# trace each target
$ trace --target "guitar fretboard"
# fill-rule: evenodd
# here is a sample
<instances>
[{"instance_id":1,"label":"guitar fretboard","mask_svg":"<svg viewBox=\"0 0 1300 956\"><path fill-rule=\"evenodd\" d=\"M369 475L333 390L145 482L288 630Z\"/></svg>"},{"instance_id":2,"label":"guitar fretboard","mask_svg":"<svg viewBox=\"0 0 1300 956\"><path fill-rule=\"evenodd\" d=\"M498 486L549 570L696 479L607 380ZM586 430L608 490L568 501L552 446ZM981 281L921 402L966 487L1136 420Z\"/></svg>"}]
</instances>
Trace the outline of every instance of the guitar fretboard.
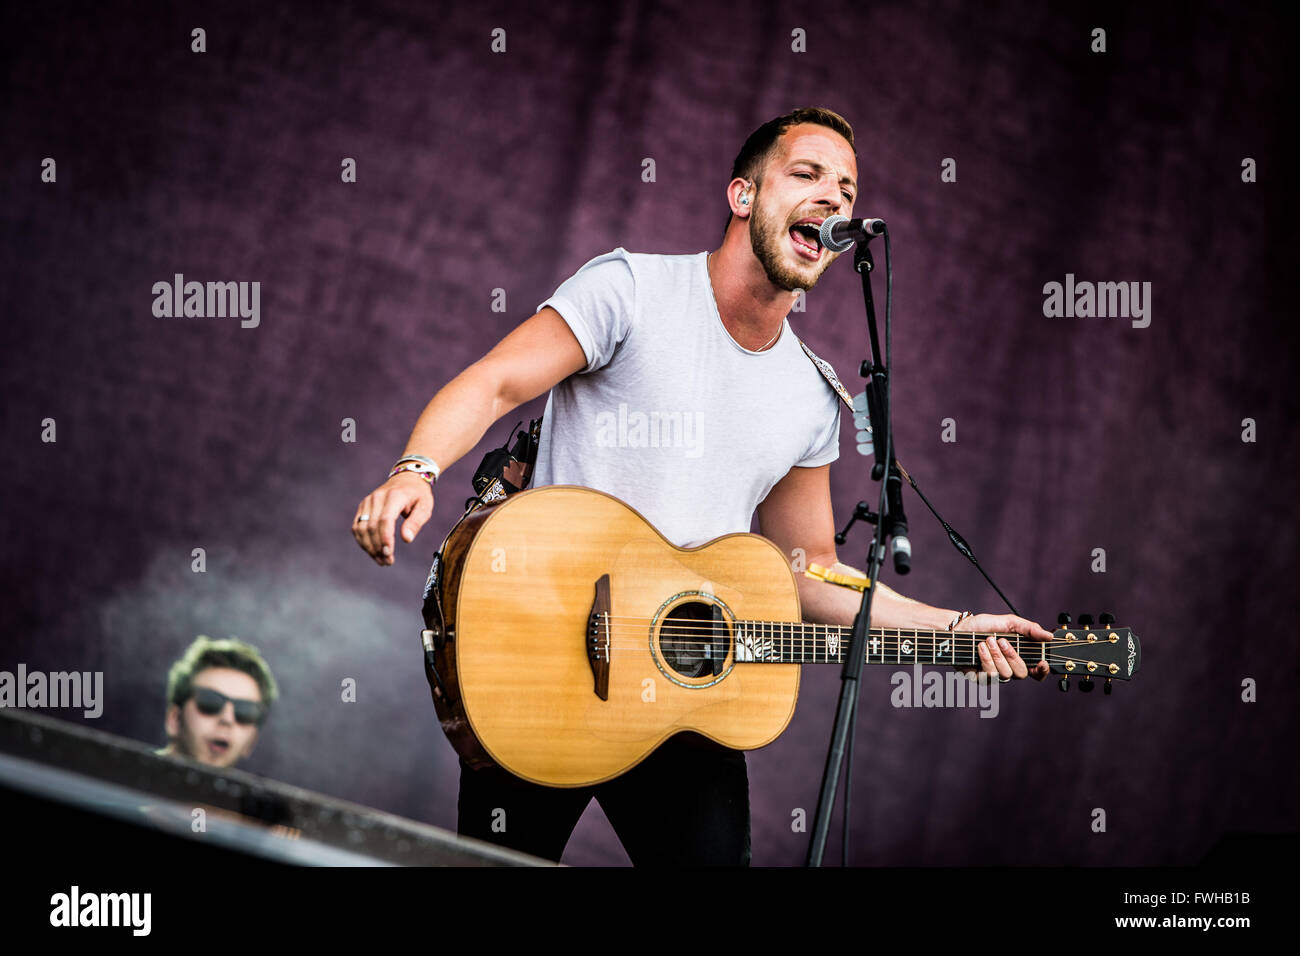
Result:
<instances>
[{"instance_id":1,"label":"guitar fretboard","mask_svg":"<svg viewBox=\"0 0 1300 956\"><path fill-rule=\"evenodd\" d=\"M770 621L735 621L735 659L739 662L800 663L842 663L844 650L852 629L844 626ZM989 637L989 633L939 631L920 629L872 628L866 636L866 664L928 664L962 666L981 666L977 645ZM1031 665L1042 657L1043 643L1018 634L999 634Z\"/></svg>"}]
</instances>

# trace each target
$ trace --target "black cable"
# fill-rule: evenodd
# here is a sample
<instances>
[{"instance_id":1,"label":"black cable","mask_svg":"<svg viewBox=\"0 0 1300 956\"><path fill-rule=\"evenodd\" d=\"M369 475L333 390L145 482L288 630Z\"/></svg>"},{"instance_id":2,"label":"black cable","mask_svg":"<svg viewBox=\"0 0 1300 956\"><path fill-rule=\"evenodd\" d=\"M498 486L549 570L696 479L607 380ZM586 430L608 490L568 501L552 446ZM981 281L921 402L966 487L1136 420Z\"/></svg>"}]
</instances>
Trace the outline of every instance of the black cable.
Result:
<instances>
[{"instance_id":1,"label":"black cable","mask_svg":"<svg viewBox=\"0 0 1300 956\"><path fill-rule=\"evenodd\" d=\"M900 472L944 529L956 549L970 560L985 579L994 589L1015 615L1020 616L1018 611L997 585L984 570L976 558L970 546L963 537L940 516L920 489L913 478L900 463L895 462Z\"/></svg>"}]
</instances>

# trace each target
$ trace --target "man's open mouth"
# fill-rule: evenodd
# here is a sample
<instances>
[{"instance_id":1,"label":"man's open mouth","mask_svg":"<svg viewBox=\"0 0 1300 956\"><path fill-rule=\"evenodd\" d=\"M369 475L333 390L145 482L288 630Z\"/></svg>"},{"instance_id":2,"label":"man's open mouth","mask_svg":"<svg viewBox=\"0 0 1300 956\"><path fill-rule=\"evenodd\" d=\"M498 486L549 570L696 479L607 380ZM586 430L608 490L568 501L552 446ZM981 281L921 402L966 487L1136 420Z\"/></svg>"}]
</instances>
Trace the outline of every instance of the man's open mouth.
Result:
<instances>
[{"instance_id":1,"label":"man's open mouth","mask_svg":"<svg viewBox=\"0 0 1300 956\"><path fill-rule=\"evenodd\" d=\"M811 222L795 224L789 231L794 247L799 255L814 261L819 259L822 251L819 235L819 226Z\"/></svg>"}]
</instances>

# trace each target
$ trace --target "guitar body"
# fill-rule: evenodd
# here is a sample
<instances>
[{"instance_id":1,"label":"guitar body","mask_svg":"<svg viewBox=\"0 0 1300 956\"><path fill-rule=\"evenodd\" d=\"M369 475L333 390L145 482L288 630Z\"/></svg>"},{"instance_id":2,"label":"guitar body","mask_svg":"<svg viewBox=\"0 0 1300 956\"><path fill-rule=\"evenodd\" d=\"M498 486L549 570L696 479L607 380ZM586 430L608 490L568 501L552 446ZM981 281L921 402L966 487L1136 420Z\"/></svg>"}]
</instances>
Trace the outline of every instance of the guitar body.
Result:
<instances>
[{"instance_id":1,"label":"guitar body","mask_svg":"<svg viewBox=\"0 0 1300 956\"><path fill-rule=\"evenodd\" d=\"M445 692L433 694L440 718L454 749L471 765L498 764L523 779L550 786L575 787L611 779L635 765L673 734L691 730L733 749L753 749L775 740L792 718L798 691L800 664L737 662L729 622L744 618L800 622L798 590L786 556L771 542L754 534L731 534L690 550L674 546L632 508L607 494L576 486L550 486L519 493L469 514L444 542L442 580L437 582L447 634L434 656Z\"/></svg>"}]
</instances>

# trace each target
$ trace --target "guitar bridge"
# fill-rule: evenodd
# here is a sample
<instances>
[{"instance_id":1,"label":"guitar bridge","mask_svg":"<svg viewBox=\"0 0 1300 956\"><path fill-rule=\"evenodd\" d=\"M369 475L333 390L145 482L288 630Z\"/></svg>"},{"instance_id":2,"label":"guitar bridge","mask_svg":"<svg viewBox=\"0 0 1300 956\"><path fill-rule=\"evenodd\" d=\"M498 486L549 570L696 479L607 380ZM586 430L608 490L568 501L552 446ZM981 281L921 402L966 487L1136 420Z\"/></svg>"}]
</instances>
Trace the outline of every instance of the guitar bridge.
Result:
<instances>
[{"instance_id":1,"label":"guitar bridge","mask_svg":"<svg viewBox=\"0 0 1300 956\"><path fill-rule=\"evenodd\" d=\"M588 659L593 672L595 694L602 700L608 700L608 694L611 642L611 609L609 575L604 573L595 583L595 596L589 617L586 635L586 646Z\"/></svg>"}]
</instances>

